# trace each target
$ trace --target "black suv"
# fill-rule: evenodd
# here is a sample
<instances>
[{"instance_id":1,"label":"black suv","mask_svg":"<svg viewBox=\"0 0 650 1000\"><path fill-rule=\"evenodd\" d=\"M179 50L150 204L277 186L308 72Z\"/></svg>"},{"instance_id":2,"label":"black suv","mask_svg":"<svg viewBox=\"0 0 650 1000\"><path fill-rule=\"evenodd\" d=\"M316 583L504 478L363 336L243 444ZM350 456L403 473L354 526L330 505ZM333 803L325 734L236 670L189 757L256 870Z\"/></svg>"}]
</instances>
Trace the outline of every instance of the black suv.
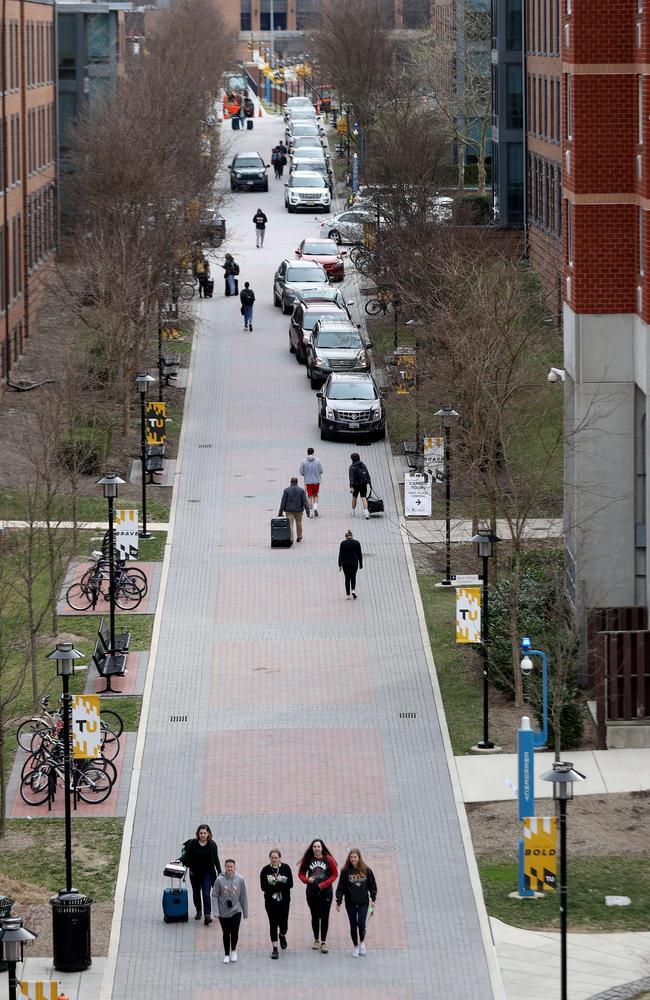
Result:
<instances>
[{"instance_id":1,"label":"black suv","mask_svg":"<svg viewBox=\"0 0 650 1000\"><path fill-rule=\"evenodd\" d=\"M266 172L269 166L257 152L242 152L235 155L229 167L230 177L230 186L232 191L257 189L263 191L268 191L268 177Z\"/></svg>"}]
</instances>

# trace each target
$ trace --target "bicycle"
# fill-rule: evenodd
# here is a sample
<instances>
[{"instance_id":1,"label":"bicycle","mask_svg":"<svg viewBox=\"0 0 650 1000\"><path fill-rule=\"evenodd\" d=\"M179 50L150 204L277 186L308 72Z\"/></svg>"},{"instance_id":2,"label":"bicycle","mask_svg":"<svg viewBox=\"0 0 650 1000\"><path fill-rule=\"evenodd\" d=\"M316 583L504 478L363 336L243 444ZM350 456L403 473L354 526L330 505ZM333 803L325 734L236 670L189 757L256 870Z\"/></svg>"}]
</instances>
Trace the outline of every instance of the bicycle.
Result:
<instances>
[{"instance_id":1,"label":"bicycle","mask_svg":"<svg viewBox=\"0 0 650 1000\"><path fill-rule=\"evenodd\" d=\"M29 753L34 754L38 752L44 740L53 736L59 737L63 727L63 721L60 712L49 712L47 707L49 703L49 697L45 696L41 699L42 715L24 720L17 728L16 735L18 745ZM102 710L100 717L100 731L102 739L102 755L108 748L107 759L114 760L119 750L119 741L124 729L123 721L119 714L111 710Z\"/></svg>"},{"instance_id":2,"label":"bicycle","mask_svg":"<svg viewBox=\"0 0 650 1000\"><path fill-rule=\"evenodd\" d=\"M89 804L99 804L108 798L117 777L116 769L112 763L100 757L86 760L72 762L70 785L70 790L83 801ZM51 755L46 755L42 762L23 776L20 787L21 798L29 805L36 806L54 799L59 780L63 781L65 776L64 764Z\"/></svg>"},{"instance_id":3,"label":"bicycle","mask_svg":"<svg viewBox=\"0 0 650 1000\"><path fill-rule=\"evenodd\" d=\"M365 303L365 312L370 316L376 316L382 313L387 316L391 308L394 309L395 305L390 296L382 296L378 293L377 297L371 298Z\"/></svg>"},{"instance_id":4,"label":"bicycle","mask_svg":"<svg viewBox=\"0 0 650 1000\"><path fill-rule=\"evenodd\" d=\"M375 253L363 245L357 245L350 250L349 259L360 273L367 277L376 260Z\"/></svg>"},{"instance_id":5,"label":"bicycle","mask_svg":"<svg viewBox=\"0 0 650 1000\"><path fill-rule=\"evenodd\" d=\"M94 565L87 570L78 582L71 585L66 593L66 601L73 610L81 611L94 610L100 597L110 600L110 587L104 591L103 583L110 580L110 570L102 555ZM148 590L147 576L137 567L127 569L125 563L118 563L115 568L114 596L116 605L123 610L134 610L140 603Z\"/></svg>"}]
</instances>

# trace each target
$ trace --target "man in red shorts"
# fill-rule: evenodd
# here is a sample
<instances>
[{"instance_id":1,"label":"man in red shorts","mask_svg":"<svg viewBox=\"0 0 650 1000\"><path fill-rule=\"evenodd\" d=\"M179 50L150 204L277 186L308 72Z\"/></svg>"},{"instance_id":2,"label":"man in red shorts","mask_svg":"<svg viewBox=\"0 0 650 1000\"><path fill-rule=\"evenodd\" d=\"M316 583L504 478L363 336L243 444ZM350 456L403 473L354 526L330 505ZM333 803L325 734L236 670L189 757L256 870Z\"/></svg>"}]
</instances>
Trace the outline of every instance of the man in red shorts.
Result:
<instances>
[{"instance_id":1,"label":"man in red shorts","mask_svg":"<svg viewBox=\"0 0 650 1000\"><path fill-rule=\"evenodd\" d=\"M299 474L303 477L305 489L307 494L310 511L314 517L319 517L318 510L319 490L323 469L321 462L314 454L314 448L307 448L307 457L301 464Z\"/></svg>"}]
</instances>

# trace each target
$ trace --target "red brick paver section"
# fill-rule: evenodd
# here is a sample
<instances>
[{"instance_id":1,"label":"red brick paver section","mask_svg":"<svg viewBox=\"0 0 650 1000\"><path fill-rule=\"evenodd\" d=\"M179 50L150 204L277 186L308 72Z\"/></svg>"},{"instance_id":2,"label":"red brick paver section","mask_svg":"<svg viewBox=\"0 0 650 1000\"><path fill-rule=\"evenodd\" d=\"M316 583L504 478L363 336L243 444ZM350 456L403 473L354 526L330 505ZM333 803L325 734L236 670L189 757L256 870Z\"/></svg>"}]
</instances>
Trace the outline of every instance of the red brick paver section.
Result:
<instances>
[{"instance_id":1,"label":"red brick paver section","mask_svg":"<svg viewBox=\"0 0 650 1000\"><path fill-rule=\"evenodd\" d=\"M64 816L64 794L62 780L57 787L56 797L49 812L47 802L40 806L30 805L24 802L18 789L15 795L11 810L11 818L37 817L42 818L59 818ZM110 817L116 815L122 768L123 754L122 749L113 763L117 771L117 778L109 796L105 801L98 804L86 803L79 799L74 815L81 816L101 816Z\"/></svg>"},{"instance_id":2,"label":"red brick paver section","mask_svg":"<svg viewBox=\"0 0 650 1000\"><path fill-rule=\"evenodd\" d=\"M66 592L71 585L79 581L88 568L95 564L89 561L83 561L73 566L66 576L66 580L58 604L58 614L63 616L92 615L108 615L110 610L108 601L100 597L95 608L91 608L83 612L72 609L65 600ZM132 566L140 569L147 575L148 589L146 594L137 607L131 610L117 609L118 614L153 614L155 610L155 602L157 595L157 586L153 585L155 572L160 569L160 563L134 562ZM104 586L108 591L108 580Z\"/></svg>"},{"instance_id":3,"label":"red brick paver section","mask_svg":"<svg viewBox=\"0 0 650 1000\"><path fill-rule=\"evenodd\" d=\"M208 734L205 769L203 815L300 813L310 814L383 812L388 808L382 754L378 731L374 729L278 729L214 732Z\"/></svg>"},{"instance_id":4,"label":"red brick paver section","mask_svg":"<svg viewBox=\"0 0 650 1000\"><path fill-rule=\"evenodd\" d=\"M223 568L220 572L220 584L217 601L216 619L219 624L228 624L236 619L240 624L306 622L314 616L314 595L310 583L313 577L306 567L304 571L304 587L296 584L303 581L295 576L299 563L288 560L285 555L281 568L275 571L261 573L258 568ZM318 596L318 621L338 621L345 608L343 582L338 589L334 586L337 576L336 556L332 548L331 571L332 586L323 587ZM300 547L295 544L289 552L299 560L300 552L293 551ZM301 545L308 546L310 540L306 537ZM357 611L359 619L363 618L359 607Z\"/></svg>"}]
</instances>

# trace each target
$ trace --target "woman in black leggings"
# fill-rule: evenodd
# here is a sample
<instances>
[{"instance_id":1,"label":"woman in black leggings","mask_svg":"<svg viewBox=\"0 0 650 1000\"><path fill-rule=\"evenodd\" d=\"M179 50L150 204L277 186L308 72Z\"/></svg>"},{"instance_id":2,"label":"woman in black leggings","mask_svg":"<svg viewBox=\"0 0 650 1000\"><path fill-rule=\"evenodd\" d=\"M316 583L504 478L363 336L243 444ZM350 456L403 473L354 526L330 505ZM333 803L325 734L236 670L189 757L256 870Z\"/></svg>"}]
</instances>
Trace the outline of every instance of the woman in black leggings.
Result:
<instances>
[{"instance_id":1,"label":"woman in black leggings","mask_svg":"<svg viewBox=\"0 0 650 1000\"><path fill-rule=\"evenodd\" d=\"M361 546L359 542L353 538L352 531L348 530L345 534L345 538L340 544L338 559L339 571L343 571L345 579L345 586L347 598L357 599L356 588L356 579L357 571L363 567L363 559Z\"/></svg>"},{"instance_id":2,"label":"woman in black leggings","mask_svg":"<svg viewBox=\"0 0 650 1000\"><path fill-rule=\"evenodd\" d=\"M350 932L353 945L353 957L357 958L366 954L365 938L366 934L366 923L369 912L369 907L372 903L373 910L376 903L377 891L376 881L372 870L366 865L358 848L351 848L342 870L336 892L336 903L338 912L344 899L350 926Z\"/></svg>"},{"instance_id":3,"label":"woman in black leggings","mask_svg":"<svg viewBox=\"0 0 650 1000\"><path fill-rule=\"evenodd\" d=\"M285 950L287 946L286 936L287 932L291 890L293 886L293 877L290 867L286 864L281 862L281 852L277 847L269 852L269 864L265 865L260 873L260 883L261 889L264 894L265 906L269 921L270 938L272 945L271 958L277 960L279 956L278 949L278 936L281 949Z\"/></svg>"},{"instance_id":4,"label":"woman in black leggings","mask_svg":"<svg viewBox=\"0 0 650 1000\"><path fill-rule=\"evenodd\" d=\"M326 954L328 950L326 943L329 921L329 914L333 899L332 886L338 874L336 862L321 839L315 839L308 847L300 863L299 870L299 879L307 885L306 896L311 915L311 922L314 939L312 948Z\"/></svg>"}]
</instances>

